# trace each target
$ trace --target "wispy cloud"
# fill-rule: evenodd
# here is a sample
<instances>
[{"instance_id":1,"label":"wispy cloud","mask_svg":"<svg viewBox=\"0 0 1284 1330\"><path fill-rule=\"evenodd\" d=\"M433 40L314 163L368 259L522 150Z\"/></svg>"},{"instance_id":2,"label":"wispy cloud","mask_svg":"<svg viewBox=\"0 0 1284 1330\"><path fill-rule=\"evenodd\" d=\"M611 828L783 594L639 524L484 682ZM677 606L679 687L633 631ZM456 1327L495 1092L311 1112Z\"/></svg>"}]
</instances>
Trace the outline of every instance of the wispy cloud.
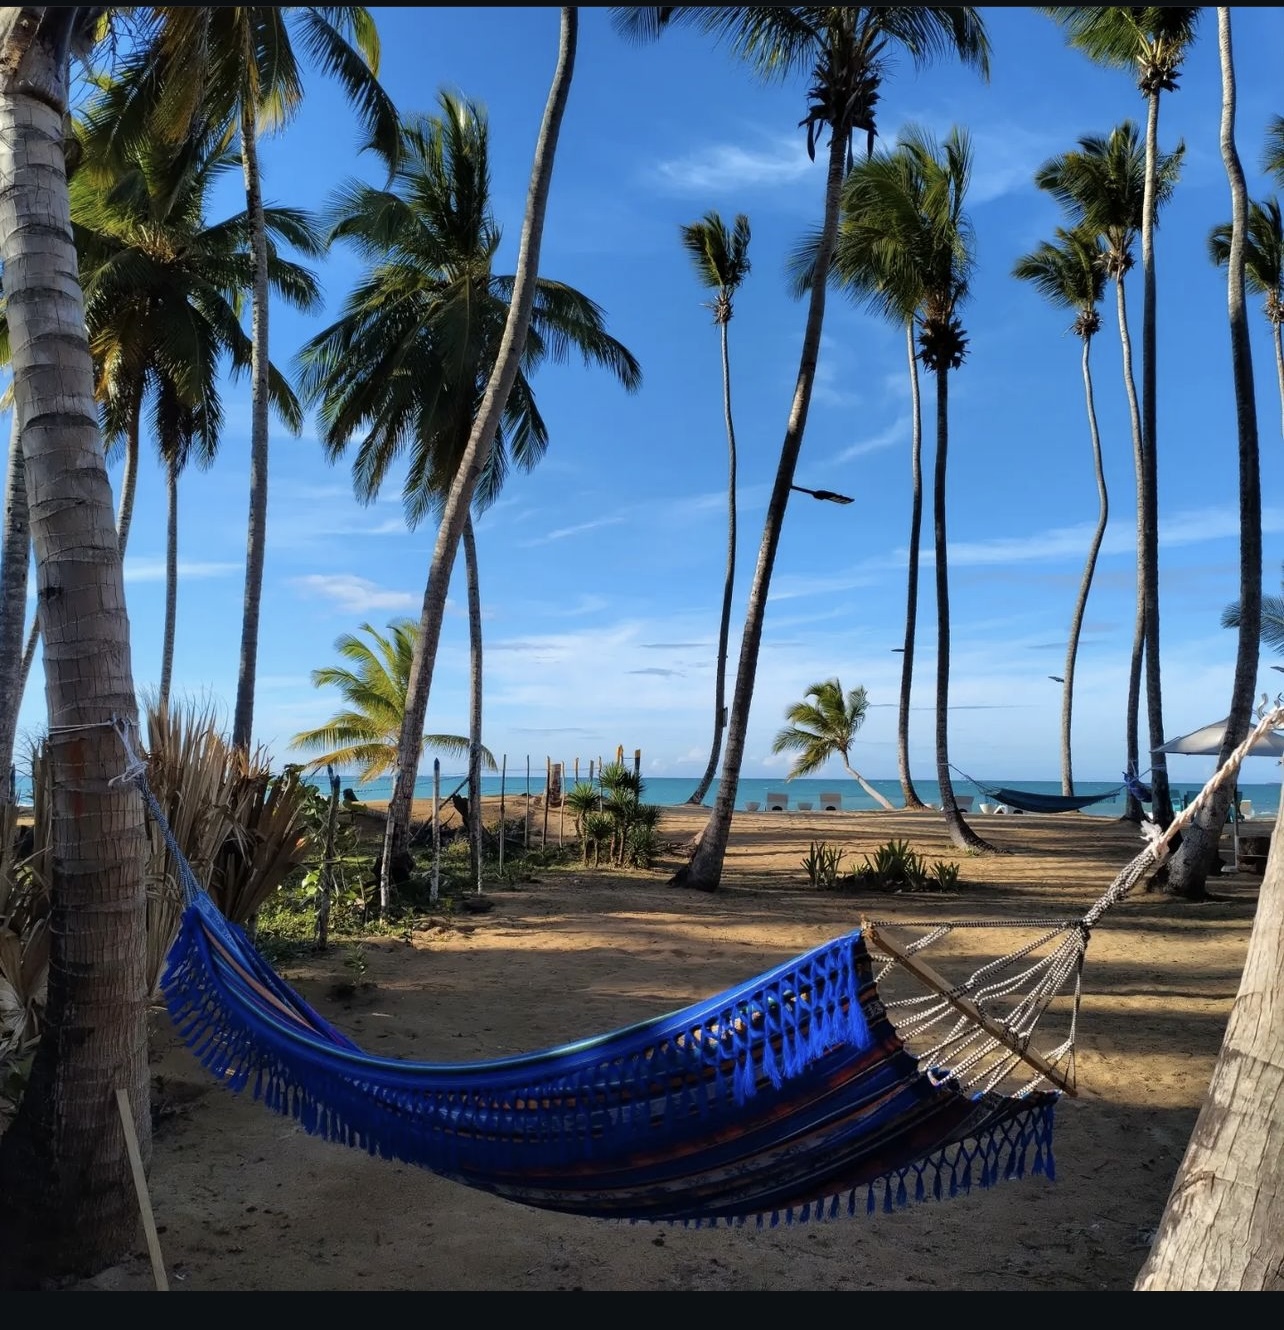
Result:
<instances>
[{"instance_id":1,"label":"wispy cloud","mask_svg":"<svg viewBox=\"0 0 1284 1330\"><path fill-rule=\"evenodd\" d=\"M367 579L347 574L312 574L291 579L292 584L308 595L333 602L336 607L350 613L364 613L375 610L411 612L420 607L422 597L413 593L382 587Z\"/></svg>"},{"instance_id":2,"label":"wispy cloud","mask_svg":"<svg viewBox=\"0 0 1284 1330\"><path fill-rule=\"evenodd\" d=\"M522 543L524 547L532 547L567 538L579 534L606 526L621 524L625 519L621 516L612 516L557 529L542 536Z\"/></svg>"},{"instance_id":3,"label":"wispy cloud","mask_svg":"<svg viewBox=\"0 0 1284 1330\"><path fill-rule=\"evenodd\" d=\"M232 562L180 562L177 567L179 580L206 579L226 577L243 571L244 564ZM131 557L125 561L123 572L125 582L163 582L166 575L165 560L161 558L143 557L139 558Z\"/></svg>"},{"instance_id":4,"label":"wispy cloud","mask_svg":"<svg viewBox=\"0 0 1284 1330\"><path fill-rule=\"evenodd\" d=\"M815 169L799 137L778 135L766 139L761 147L753 148L727 143L707 145L679 158L658 162L651 170L652 181L674 192L702 194L732 189L775 188L793 183Z\"/></svg>"},{"instance_id":5,"label":"wispy cloud","mask_svg":"<svg viewBox=\"0 0 1284 1330\"><path fill-rule=\"evenodd\" d=\"M647 675L670 678L676 678L685 677L683 671L674 670L655 667L646 667L644 668L628 670L627 673L637 675Z\"/></svg>"},{"instance_id":6,"label":"wispy cloud","mask_svg":"<svg viewBox=\"0 0 1284 1330\"><path fill-rule=\"evenodd\" d=\"M834 464L838 464L907 443L910 437L911 419L909 415L901 415L885 428L873 435L856 441L841 450L829 460Z\"/></svg>"}]
</instances>

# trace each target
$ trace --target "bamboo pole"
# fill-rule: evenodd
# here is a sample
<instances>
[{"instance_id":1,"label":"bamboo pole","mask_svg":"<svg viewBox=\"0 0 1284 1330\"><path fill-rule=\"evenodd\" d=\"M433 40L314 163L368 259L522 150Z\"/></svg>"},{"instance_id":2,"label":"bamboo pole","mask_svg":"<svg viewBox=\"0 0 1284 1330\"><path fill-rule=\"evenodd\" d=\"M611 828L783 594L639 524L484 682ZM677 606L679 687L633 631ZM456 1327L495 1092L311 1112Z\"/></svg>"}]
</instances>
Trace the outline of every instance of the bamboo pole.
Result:
<instances>
[{"instance_id":1,"label":"bamboo pole","mask_svg":"<svg viewBox=\"0 0 1284 1330\"><path fill-rule=\"evenodd\" d=\"M529 850L530 836L530 759L528 754L526 760L526 780L524 820L524 848Z\"/></svg>"},{"instance_id":2,"label":"bamboo pole","mask_svg":"<svg viewBox=\"0 0 1284 1330\"><path fill-rule=\"evenodd\" d=\"M506 754L502 754L501 768L500 811L498 865L499 870L502 877L506 834L505 811L506 765Z\"/></svg>"},{"instance_id":3,"label":"bamboo pole","mask_svg":"<svg viewBox=\"0 0 1284 1330\"><path fill-rule=\"evenodd\" d=\"M432 838L433 864L430 898L431 902L436 903L439 895L441 844L440 833L440 759L434 759L433 768Z\"/></svg>"},{"instance_id":4,"label":"bamboo pole","mask_svg":"<svg viewBox=\"0 0 1284 1330\"><path fill-rule=\"evenodd\" d=\"M154 1280L157 1291L169 1291L168 1283L151 1205L137 1136L127 1091L123 1088L117 1088L116 1097L141 1216L149 1252Z\"/></svg>"},{"instance_id":5,"label":"bamboo pole","mask_svg":"<svg viewBox=\"0 0 1284 1330\"><path fill-rule=\"evenodd\" d=\"M548 835L549 801L552 784L552 764L550 756L546 756L546 784L543 805L543 817L541 845L547 845Z\"/></svg>"}]
</instances>

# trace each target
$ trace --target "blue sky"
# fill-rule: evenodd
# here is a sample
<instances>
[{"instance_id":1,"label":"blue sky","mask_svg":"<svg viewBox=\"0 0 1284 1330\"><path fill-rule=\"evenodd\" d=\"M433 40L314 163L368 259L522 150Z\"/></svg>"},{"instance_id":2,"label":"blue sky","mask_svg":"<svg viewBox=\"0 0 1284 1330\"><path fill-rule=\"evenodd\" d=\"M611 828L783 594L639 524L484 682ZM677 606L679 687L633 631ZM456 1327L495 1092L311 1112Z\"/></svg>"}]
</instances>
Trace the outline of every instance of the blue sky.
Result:
<instances>
[{"instance_id":1,"label":"blue sky","mask_svg":"<svg viewBox=\"0 0 1284 1330\"><path fill-rule=\"evenodd\" d=\"M786 291L785 258L820 215L824 165L805 156L803 80L768 87L700 35L679 30L643 47L615 35L606 10L586 7L549 204L540 271L593 297L644 370L639 394L577 363L541 369L533 384L552 439L537 471L513 474L501 499L477 523L485 638L485 743L513 767L642 749L645 774L698 776L708 756L725 547L726 471L718 337L678 233L710 209L750 217L752 270L737 299L731 337L740 534L733 635L742 619L797 368L804 310ZM1060 685L1069 617L1097 510L1077 342L1065 317L1009 272L1064 219L1032 181L1043 161L1146 111L1133 80L1067 49L1053 22L1026 8L983 9L993 48L991 82L953 66L891 68L880 108L881 141L912 120L942 135L955 123L972 133L976 167L969 198L980 263L964 317L971 353L952 379L948 514L952 627L950 753L957 766L991 780L1058 777ZM903 333L831 295L816 387L796 481L854 496L845 508L793 495L774 571L743 775L781 775L788 761L769 752L785 708L822 677L867 687L872 706L851 758L867 778L893 777L910 492L908 381ZM1237 471L1224 275L1206 259L1206 233L1230 214L1218 139L1220 97L1215 10L1209 9L1176 91L1161 103L1161 148L1186 142L1184 175L1157 231L1161 599L1165 729L1170 737L1226 714L1236 643L1218 615L1237 594ZM311 426L296 439L274 425L255 732L277 761L294 760L289 736L328 718L338 699L311 686L310 670L333 661L336 636L420 610L435 528L405 529L397 474L373 505L357 503L345 464L328 465ZM512 272L536 135L557 53L556 8L378 8L385 85L402 111L432 111L441 87L478 99L490 113L493 204L505 231L498 270ZM249 391L245 381L226 388L227 429L215 465L182 479L175 694L213 702L229 726L236 685L248 496ZM1116 781L1124 763L1124 711L1135 598L1135 499L1132 454L1111 292L1092 357L1112 513L1079 651L1073 755L1078 778ZM345 177L375 178L339 91L313 73L301 115L262 149L267 200L319 209ZM149 439L125 567L136 684L159 679L163 613L164 487ZM1233 9L1239 97L1237 137L1253 198L1272 192L1259 167L1267 121L1277 112L1284 8ZM1262 463L1265 589L1278 592L1284 555L1280 407L1268 327L1255 298L1251 310ZM427 729L467 732L467 635L461 563L434 673ZM914 773L932 778L935 624L929 517L910 745ZM341 246L318 265L327 302L320 317L272 308L271 355L280 366L338 310L360 268ZM44 724L43 677L37 661L20 719L27 732ZM1171 758L1176 781L1206 775L1210 759ZM1140 358L1141 256L1128 294ZM213 215L244 206L232 175ZM1266 657L1258 692L1278 688Z\"/></svg>"}]
</instances>

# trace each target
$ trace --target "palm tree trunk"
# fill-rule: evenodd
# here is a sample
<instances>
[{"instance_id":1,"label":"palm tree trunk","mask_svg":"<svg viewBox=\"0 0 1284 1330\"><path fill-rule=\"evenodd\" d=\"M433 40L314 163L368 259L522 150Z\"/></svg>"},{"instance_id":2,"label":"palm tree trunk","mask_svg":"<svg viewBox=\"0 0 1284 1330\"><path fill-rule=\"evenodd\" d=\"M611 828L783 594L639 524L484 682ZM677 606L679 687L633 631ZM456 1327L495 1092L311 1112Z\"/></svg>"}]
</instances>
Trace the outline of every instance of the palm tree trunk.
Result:
<instances>
[{"instance_id":1,"label":"palm tree trunk","mask_svg":"<svg viewBox=\"0 0 1284 1330\"><path fill-rule=\"evenodd\" d=\"M1145 669L1151 774L1149 780L1152 792L1151 809L1153 819L1166 828L1173 817L1165 754L1158 749L1165 742L1162 709L1160 645L1156 398L1156 284L1153 245L1156 208L1155 198L1158 154L1157 133L1160 92L1156 89L1148 95L1145 178L1141 240L1143 275L1142 368L1142 477L1140 499L1141 574L1145 617Z\"/></svg>"},{"instance_id":2,"label":"palm tree trunk","mask_svg":"<svg viewBox=\"0 0 1284 1330\"><path fill-rule=\"evenodd\" d=\"M1087 602L1108 520L1108 499L1099 432L1095 408L1090 365L1091 334L1083 338L1082 367L1086 407L1091 437L1095 479L1099 500L1098 520L1085 562L1079 590L1072 614L1064 670L1063 700L1061 722L1062 770L1062 793L1068 797L1074 794L1072 763L1072 707L1077 654Z\"/></svg>"},{"instance_id":3,"label":"palm tree trunk","mask_svg":"<svg viewBox=\"0 0 1284 1330\"><path fill-rule=\"evenodd\" d=\"M158 701L162 711L168 710L172 676L176 621L178 561L178 468L176 458L170 450L171 442L166 451L167 513L165 612L162 655Z\"/></svg>"},{"instance_id":4,"label":"palm tree trunk","mask_svg":"<svg viewBox=\"0 0 1284 1330\"><path fill-rule=\"evenodd\" d=\"M13 795L8 775L12 765L23 686L21 665L31 545L27 498L18 411L15 404L12 417L10 450L6 470L2 543L0 547L0 803L9 803Z\"/></svg>"},{"instance_id":5,"label":"palm tree trunk","mask_svg":"<svg viewBox=\"0 0 1284 1330\"><path fill-rule=\"evenodd\" d=\"M1141 684L1145 637L1145 598L1143 574L1144 506L1142 497L1144 465L1142 454L1141 419L1133 371L1131 340L1128 329L1125 292L1121 274L1116 280L1116 297L1125 387L1131 422L1137 495L1137 577L1136 624L1130 660L1125 721L1126 762L1130 770L1140 776L1143 770L1140 761L1139 723ZM1136 822L1142 821L1143 810L1137 797L1130 791L1126 793L1124 819Z\"/></svg>"},{"instance_id":6,"label":"palm tree trunk","mask_svg":"<svg viewBox=\"0 0 1284 1330\"><path fill-rule=\"evenodd\" d=\"M1281 429L1284 434L1284 336L1281 331L1281 324L1273 321L1273 340L1278 382L1281 401Z\"/></svg>"},{"instance_id":7,"label":"palm tree trunk","mask_svg":"<svg viewBox=\"0 0 1284 1330\"><path fill-rule=\"evenodd\" d=\"M874 787L857 771L848 762L844 761L844 767L853 780L855 780L874 802L888 811L895 811L894 805L879 791Z\"/></svg>"},{"instance_id":8,"label":"palm tree trunk","mask_svg":"<svg viewBox=\"0 0 1284 1330\"><path fill-rule=\"evenodd\" d=\"M251 236L254 274L251 309L251 432L250 487L245 584L237 691L232 738L233 747L248 751L252 741L254 700L268 502L269 406L269 334L268 257L257 143L257 110L252 99L247 99L242 109L241 131L243 171Z\"/></svg>"},{"instance_id":9,"label":"palm tree trunk","mask_svg":"<svg viewBox=\"0 0 1284 1330\"><path fill-rule=\"evenodd\" d=\"M141 383L131 408L126 440L125 454L116 522L122 560L125 554L134 508L140 446L142 394Z\"/></svg>"},{"instance_id":10,"label":"palm tree trunk","mask_svg":"<svg viewBox=\"0 0 1284 1330\"><path fill-rule=\"evenodd\" d=\"M936 701L935 734L937 777L947 829L951 842L960 849L993 853L996 848L980 837L965 821L955 799L949 763L948 740L950 633L946 520L946 479L948 444L948 368L941 366L936 371L937 446L934 475L934 534L937 623Z\"/></svg>"},{"instance_id":11,"label":"palm tree trunk","mask_svg":"<svg viewBox=\"0 0 1284 1330\"><path fill-rule=\"evenodd\" d=\"M540 247L558 138L573 75L578 29L578 9L562 8L558 60L537 143L509 310L497 357L470 438L446 498L429 571L410 679L381 859L381 899L385 910L389 904L393 862L405 845L422 741L422 734L444 614L449 576L478 479L488 458L505 404L520 366L536 288Z\"/></svg>"},{"instance_id":12,"label":"palm tree trunk","mask_svg":"<svg viewBox=\"0 0 1284 1330\"><path fill-rule=\"evenodd\" d=\"M916 630L922 511L922 483L921 460L922 422L920 387L914 341L913 320L906 323L906 332L912 408L912 439L911 448L912 494L910 531L908 549L906 596L906 614L899 702L897 739L899 776L906 809L922 809L926 807L913 785L909 763L909 725Z\"/></svg>"},{"instance_id":13,"label":"palm tree trunk","mask_svg":"<svg viewBox=\"0 0 1284 1330\"><path fill-rule=\"evenodd\" d=\"M721 780L710 818L700 834L693 858L674 875L672 883L714 892L719 886L730 831L746 739L770 580L803 437L815 377L824 318L827 282L838 227L841 187L845 172L847 146L845 136L835 132L830 139L823 222L817 246L807 317L795 389L750 591L742 633L737 675L726 735Z\"/></svg>"},{"instance_id":14,"label":"palm tree trunk","mask_svg":"<svg viewBox=\"0 0 1284 1330\"><path fill-rule=\"evenodd\" d=\"M1228 721L1218 760L1221 766L1250 731L1260 653L1262 548L1260 460L1250 329L1245 296L1245 243L1249 205L1246 185L1234 138L1235 92L1229 11L1218 8L1223 95L1220 144L1230 187L1232 219L1227 268L1228 310L1239 458L1240 578L1237 654ZM1207 873L1214 860L1232 793L1229 783L1220 787L1184 831L1169 864L1165 890L1186 900L1205 900Z\"/></svg>"},{"instance_id":15,"label":"palm tree trunk","mask_svg":"<svg viewBox=\"0 0 1284 1330\"><path fill-rule=\"evenodd\" d=\"M728 473L728 523L726 564L719 633L715 683L715 712L713 740L708 765L696 789L686 802L691 805L701 805L716 773L727 716L725 701L725 679L735 572L737 537L737 511L736 504L737 458L731 403L728 337L728 324L724 322L721 327L721 342L724 414L729 450Z\"/></svg>"},{"instance_id":16,"label":"palm tree trunk","mask_svg":"<svg viewBox=\"0 0 1284 1330\"><path fill-rule=\"evenodd\" d=\"M483 650L478 561L472 517L468 515L463 526L462 539L466 573L470 652L470 711L468 759L469 819L468 832L472 878L479 892L481 887L483 845L482 840L481 766L483 691Z\"/></svg>"},{"instance_id":17,"label":"palm tree trunk","mask_svg":"<svg viewBox=\"0 0 1284 1330\"><path fill-rule=\"evenodd\" d=\"M10 326L16 409L20 420L45 656L53 798L50 854L51 944L45 1026L16 1117L0 1141L0 1288L29 1287L45 1276L99 1271L135 1249L139 1213L115 1097L119 1088L128 1093L145 1166L151 1147L146 1024L146 904L142 878L143 810L135 789L115 781L124 760L111 720L138 723L120 554L94 399L94 377L72 239L63 146L69 77L68 49L75 25L96 11L37 7L0 10L0 254Z\"/></svg>"}]
</instances>

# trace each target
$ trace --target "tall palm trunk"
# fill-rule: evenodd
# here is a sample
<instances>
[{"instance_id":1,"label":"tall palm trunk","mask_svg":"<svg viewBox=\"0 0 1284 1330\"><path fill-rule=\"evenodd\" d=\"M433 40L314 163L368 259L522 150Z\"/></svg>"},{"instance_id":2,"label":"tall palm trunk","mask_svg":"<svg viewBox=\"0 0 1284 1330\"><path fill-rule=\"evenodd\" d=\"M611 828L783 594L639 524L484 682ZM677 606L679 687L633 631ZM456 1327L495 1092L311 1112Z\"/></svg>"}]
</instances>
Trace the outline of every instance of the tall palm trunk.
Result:
<instances>
[{"instance_id":1,"label":"tall palm trunk","mask_svg":"<svg viewBox=\"0 0 1284 1330\"><path fill-rule=\"evenodd\" d=\"M1234 137L1235 91L1229 12L1218 8L1223 95L1220 142L1231 195L1232 224L1227 266L1228 312L1239 459L1240 562L1239 615L1236 662L1229 713L1218 764L1224 763L1252 726L1252 713L1260 654L1262 545L1260 458L1250 331L1245 295L1245 247L1249 207L1246 184ZM1185 899L1206 899L1206 875L1214 860L1232 793L1229 784L1220 788L1185 831L1169 863L1166 890Z\"/></svg>"},{"instance_id":2,"label":"tall palm trunk","mask_svg":"<svg viewBox=\"0 0 1284 1330\"><path fill-rule=\"evenodd\" d=\"M803 437L816 371L823 325L828 277L839 223L841 188L845 172L847 146L845 134L833 133L830 138L823 221L818 241L798 375L748 601L717 797L692 859L674 875L673 882L711 892L719 887L737 794L763 629L769 584Z\"/></svg>"},{"instance_id":3,"label":"tall palm trunk","mask_svg":"<svg viewBox=\"0 0 1284 1330\"><path fill-rule=\"evenodd\" d=\"M141 382L131 406L127 429L125 452L116 522L122 560L125 554L134 508L140 447L142 400L142 387Z\"/></svg>"},{"instance_id":4,"label":"tall palm trunk","mask_svg":"<svg viewBox=\"0 0 1284 1330\"><path fill-rule=\"evenodd\" d=\"M1279 390L1281 402L1281 429L1284 434L1284 337L1281 330L1281 320L1272 317L1272 333ZM1284 309L1279 311L1282 319L1284 319Z\"/></svg>"},{"instance_id":5,"label":"tall palm trunk","mask_svg":"<svg viewBox=\"0 0 1284 1330\"><path fill-rule=\"evenodd\" d=\"M908 740L917 613L922 511L922 481L921 460L922 422L920 386L914 340L913 320L906 323L906 331L912 407L911 469L912 475L911 515L907 565L906 612L897 732L899 777L906 809L922 809L926 807L913 785L909 764Z\"/></svg>"},{"instance_id":6,"label":"tall palm trunk","mask_svg":"<svg viewBox=\"0 0 1284 1330\"><path fill-rule=\"evenodd\" d=\"M578 29L578 8L562 8L558 60L537 142L509 310L496 360L466 448L445 501L425 590L419 635L414 652L381 860L381 902L385 911L389 905L393 862L405 847L434 665L443 622L449 576L478 480L488 458L505 405L519 369L536 290L540 247L558 138L573 75Z\"/></svg>"},{"instance_id":7,"label":"tall palm trunk","mask_svg":"<svg viewBox=\"0 0 1284 1330\"><path fill-rule=\"evenodd\" d=\"M726 563L719 633L715 683L715 712L713 742L707 767L696 789L686 802L692 805L701 805L716 773L727 717L725 698L725 680L735 573L737 538L737 506L736 502L737 460L736 445L732 414L728 340L729 324L724 321L721 326L721 346L724 416L728 442L728 519Z\"/></svg>"},{"instance_id":8,"label":"tall palm trunk","mask_svg":"<svg viewBox=\"0 0 1284 1330\"><path fill-rule=\"evenodd\" d=\"M178 561L178 464L172 449L167 446L165 459L167 500L165 612L162 655L158 701L162 710L168 709L171 686L176 624Z\"/></svg>"},{"instance_id":9,"label":"tall palm trunk","mask_svg":"<svg viewBox=\"0 0 1284 1330\"><path fill-rule=\"evenodd\" d=\"M950 840L957 848L993 852L994 847L972 830L963 817L955 798L950 770L948 743L950 636L946 518L946 484L948 441L948 368L943 365L936 370L936 450L933 499L937 636L935 739L937 772L943 811Z\"/></svg>"},{"instance_id":10,"label":"tall palm trunk","mask_svg":"<svg viewBox=\"0 0 1284 1330\"><path fill-rule=\"evenodd\" d=\"M245 100L241 120L242 164L251 234L253 277L251 313L251 433L250 486L245 583L237 692L232 737L233 747L248 751L252 742L254 701L267 517L269 432L269 342L268 255L257 142L257 110L252 99Z\"/></svg>"},{"instance_id":11,"label":"tall palm trunk","mask_svg":"<svg viewBox=\"0 0 1284 1330\"><path fill-rule=\"evenodd\" d=\"M1079 590L1071 618L1064 672L1063 698L1061 720L1062 778L1062 793L1068 797L1074 794L1072 763L1072 710L1077 654L1087 602L1108 520L1108 499L1090 367L1091 333L1083 338L1082 367L1086 407L1090 431L1095 478L1099 500L1099 515L1085 562Z\"/></svg>"},{"instance_id":12,"label":"tall palm trunk","mask_svg":"<svg viewBox=\"0 0 1284 1330\"><path fill-rule=\"evenodd\" d=\"M1121 271L1116 276L1116 304L1120 334L1124 383L1131 421L1137 496L1137 587L1134 638L1130 658L1125 721L1125 756L1129 769L1140 776L1143 771L1140 759L1139 722L1142 669L1145 640L1144 541L1144 470L1141 417L1134 377L1131 340L1128 325L1123 275ZM1130 790L1126 793L1124 819L1141 822L1143 810L1137 797Z\"/></svg>"},{"instance_id":13,"label":"tall palm trunk","mask_svg":"<svg viewBox=\"0 0 1284 1330\"><path fill-rule=\"evenodd\" d=\"M1145 619L1145 669L1153 818L1164 828L1172 821L1172 810L1165 753L1158 751L1165 740L1162 710L1160 655L1156 369L1156 284L1153 245L1158 154L1157 135L1160 92L1156 89L1148 94L1143 211L1141 238L1143 277L1142 364L1142 474L1140 496L1141 573Z\"/></svg>"},{"instance_id":14,"label":"tall palm trunk","mask_svg":"<svg viewBox=\"0 0 1284 1330\"><path fill-rule=\"evenodd\" d=\"M30 558L30 529L18 409L15 401L12 418L10 449L6 469L2 540L0 544L0 803L8 803L14 795L8 775L12 764L24 681L21 664Z\"/></svg>"},{"instance_id":15,"label":"tall palm trunk","mask_svg":"<svg viewBox=\"0 0 1284 1330\"><path fill-rule=\"evenodd\" d=\"M94 399L94 377L71 227L63 148L71 40L90 11L31 7L0 10L0 246L42 623L53 796L50 851L51 941L45 1026L16 1117L0 1143L0 1288L30 1286L45 1275L98 1271L135 1249L139 1213L115 1093L127 1091L145 1165L151 1146L146 1025L146 903L142 880L143 810L136 791L118 782L124 758L111 720L137 724L121 560Z\"/></svg>"},{"instance_id":16,"label":"tall palm trunk","mask_svg":"<svg viewBox=\"0 0 1284 1330\"><path fill-rule=\"evenodd\" d=\"M479 891L481 886L483 831L481 783L481 764L483 697L483 652L479 572L474 528L470 513L463 526L462 541L466 574L470 653L470 699L468 765L468 801L469 813L468 832L472 878Z\"/></svg>"}]
</instances>

